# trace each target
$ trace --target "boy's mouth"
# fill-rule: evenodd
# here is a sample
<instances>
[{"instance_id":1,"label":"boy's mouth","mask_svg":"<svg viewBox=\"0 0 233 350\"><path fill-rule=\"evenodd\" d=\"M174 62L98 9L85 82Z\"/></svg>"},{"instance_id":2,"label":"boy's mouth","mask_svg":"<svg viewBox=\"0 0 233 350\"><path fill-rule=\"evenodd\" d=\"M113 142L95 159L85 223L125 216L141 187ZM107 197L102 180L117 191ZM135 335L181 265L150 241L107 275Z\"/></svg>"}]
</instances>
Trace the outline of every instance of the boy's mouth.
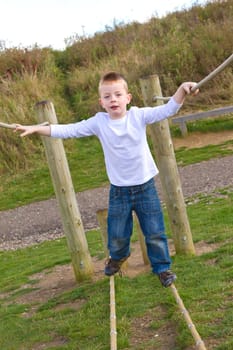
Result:
<instances>
[{"instance_id":1,"label":"boy's mouth","mask_svg":"<svg viewBox=\"0 0 233 350\"><path fill-rule=\"evenodd\" d=\"M110 107L112 108L110 109L115 110L119 108L117 107L119 106L115 105Z\"/></svg>"}]
</instances>

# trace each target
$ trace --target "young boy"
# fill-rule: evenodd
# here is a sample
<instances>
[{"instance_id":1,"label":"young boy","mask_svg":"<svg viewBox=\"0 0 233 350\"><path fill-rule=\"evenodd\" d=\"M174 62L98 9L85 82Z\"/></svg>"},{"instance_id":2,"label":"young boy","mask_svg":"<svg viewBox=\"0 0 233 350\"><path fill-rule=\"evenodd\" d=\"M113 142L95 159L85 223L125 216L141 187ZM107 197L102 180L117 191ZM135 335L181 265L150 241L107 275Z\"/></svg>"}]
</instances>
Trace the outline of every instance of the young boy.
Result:
<instances>
[{"instance_id":1,"label":"young boy","mask_svg":"<svg viewBox=\"0 0 233 350\"><path fill-rule=\"evenodd\" d=\"M158 174L158 170L152 157L146 138L146 125L160 121L175 114L181 106L185 98L186 94L190 94L191 88L196 84L192 82L186 82L181 85L167 104L154 107L146 107L142 108L132 107L127 111L127 106L131 101L132 96L128 91L127 83L124 77L116 72L109 72L102 77L99 84L99 103L106 112L100 112L88 119L73 124L44 126L36 125L27 126L17 125L15 130L22 131L21 137L35 133L45 136L49 136L57 138L69 138L96 135L100 140L104 154L107 174L110 182L108 217L108 246L110 257L105 267L105 275L110 276L120 271L122 263L130 256L130 240L133 225L132 212L135 212L139 220L145 239L149 259L151 264L152 272L158 276L163 286L168 288L177 277L170 269L171 261L165 232L163 215L154 182L154 176Z\"/></svg>"}]
</instances>

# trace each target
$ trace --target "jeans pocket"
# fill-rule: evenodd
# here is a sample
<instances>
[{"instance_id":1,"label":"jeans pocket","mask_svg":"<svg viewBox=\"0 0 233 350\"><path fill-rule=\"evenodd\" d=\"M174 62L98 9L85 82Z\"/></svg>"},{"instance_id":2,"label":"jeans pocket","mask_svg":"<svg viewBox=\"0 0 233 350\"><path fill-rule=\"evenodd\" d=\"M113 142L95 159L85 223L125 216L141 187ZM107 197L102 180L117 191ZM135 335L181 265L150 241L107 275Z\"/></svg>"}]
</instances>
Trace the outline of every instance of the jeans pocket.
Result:
<instances>
[{"instance_id":1,"label":"jeans pocket","mask_svg":"<svg viewBox=\"0 0 233 350\"><path fill-rule=\"evenodd\" d=\"M110 191L109 199L108 216L116 217L119 216L123 215L126 209L126 204L124 200L124 196L122 195L121 191L116 188L112 187Z\"/></svg>"},{"instance_id":2,"label":"jeans pocket","mask_svg":"<svg viewBox=\"0 0 233 350\"><path fill-rule=\"evenodd\" d=\"M140 206L143 213L148 214L153 214L155 215L160 213L161 211L161 206L159 198L156 191L154 187L152 187L148 189L147 190L142 196Z\"/></svg>"}]
</instances>

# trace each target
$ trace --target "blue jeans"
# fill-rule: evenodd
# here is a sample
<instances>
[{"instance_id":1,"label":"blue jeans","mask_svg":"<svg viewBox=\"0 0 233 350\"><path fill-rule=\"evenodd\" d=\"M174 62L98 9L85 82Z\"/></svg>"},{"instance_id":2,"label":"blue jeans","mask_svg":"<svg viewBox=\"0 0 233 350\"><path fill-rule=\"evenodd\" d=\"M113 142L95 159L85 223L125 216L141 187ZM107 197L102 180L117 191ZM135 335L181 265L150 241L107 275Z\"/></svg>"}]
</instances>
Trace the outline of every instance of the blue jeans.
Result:
<instances>
[{"instance_id":1,"label":"blue jeans","mask_svg":"<svg viewBox=\"0 0 233 350\"><path fill-rule=\"evenodd\" d=\"M145 237L148 257L150 261L153 273L158 274L170 268L171 262L168 247L167 239L164 227L164 220L159 198L158 197L153 178L151 180L141 185L122 187L111 185L109 196L108 223L108 248L112 259L117 260L127 257L130 253L130 240L133 228L133 218L132 213L135 212L137 216L143 233Z\"/></svg>"}]
</instances>

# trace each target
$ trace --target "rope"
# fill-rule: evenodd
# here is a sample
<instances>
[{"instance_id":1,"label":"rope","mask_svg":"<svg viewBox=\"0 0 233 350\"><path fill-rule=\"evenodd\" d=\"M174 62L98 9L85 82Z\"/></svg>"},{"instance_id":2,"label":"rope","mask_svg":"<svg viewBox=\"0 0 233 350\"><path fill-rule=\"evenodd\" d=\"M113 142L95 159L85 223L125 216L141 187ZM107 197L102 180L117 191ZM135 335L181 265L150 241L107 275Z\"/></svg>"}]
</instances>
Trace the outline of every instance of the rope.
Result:
<instances>
[{"instance_id":1,"label":"rope","mask_svg":"<svg viewBox=\"0 0 233 350\"><path fill-rule=\"evenodd\" d=\"M115 301L115 288L114 275L110 276L110 328L111 346L111 350L117 350L117 337L116 324L116 320Z\"/></svg>"},{"instance_id":2,"label":"rope","mask_svg":"<svg viewBox=\"0 0 233 350\"><path fill-rule=\"evenodd\" d=\"M193 87L191 88L191 92L194 92L201 87L208 81L211 79L212 79L224 69L233 61L233 54L231 54L226 60L213 71L198 83ZM167 97L155 96L153 97L153 101L161 100L168 101L171 97L172 96Z\"/></svg>"},{"instance_id":3,"label":"rope","mask_svg":"<svg viewBox=\"0 0 233 350\"><path fill-rule=\"evenodd\" d=\"M191 87L191 92L195 92L198 89L208 81L213 78L229 65L233 60L233 54L230 55L225 61L212 72L198 83L197 84L197 85L192 88Z\"/></svg>"},{"instance_id":4,"label":"rope","mask_svg":"<svg viewBox=\"0 0 233 350\"><path fill-rule=\"evenodd\" d=\"M16 124L9 124L2 122L0 122L0 127L11 129L15 129L16 128ZM45 122L38 125L45 126L49 125L49 123L47 122Z\"/></svg>"},{"instance_id":5,"label":"rope","mask_svg":"<svg viewBox=\"0 0 233 350\"><path fill-rule=\"evenodd\" d=\"M15 129L16 125L17 124L9 124L1 122L0 123L0 127L11 129Z\"/></svg>"},{"instance_id":6,"label":"rope","mask_svg":"<svg viewBox=\"0 0 233 350\"><path fill-rule=\"evenodd\" d=\"M207 350L204 343L201 338L196 329L187 310L184 305L182 300L179 295L177 290L174 284L173 284L169 287L171 288L174 295L177 303L181 311L182 315L183 315L193 337L195 341L196 347L196 349L201 350Z\"/></svg>"}]
</instances>

